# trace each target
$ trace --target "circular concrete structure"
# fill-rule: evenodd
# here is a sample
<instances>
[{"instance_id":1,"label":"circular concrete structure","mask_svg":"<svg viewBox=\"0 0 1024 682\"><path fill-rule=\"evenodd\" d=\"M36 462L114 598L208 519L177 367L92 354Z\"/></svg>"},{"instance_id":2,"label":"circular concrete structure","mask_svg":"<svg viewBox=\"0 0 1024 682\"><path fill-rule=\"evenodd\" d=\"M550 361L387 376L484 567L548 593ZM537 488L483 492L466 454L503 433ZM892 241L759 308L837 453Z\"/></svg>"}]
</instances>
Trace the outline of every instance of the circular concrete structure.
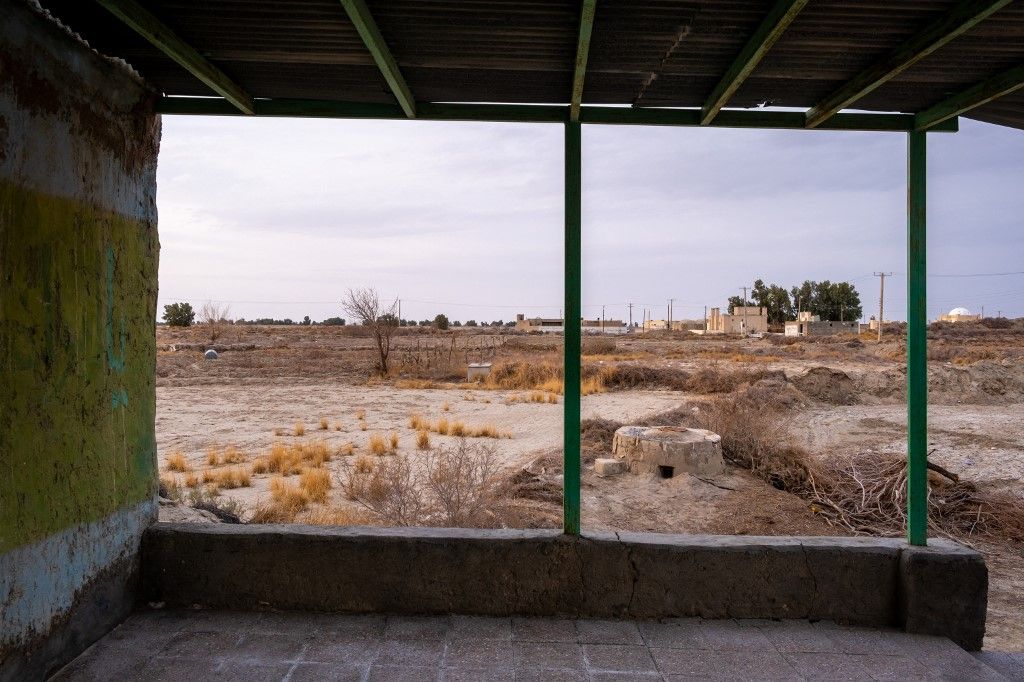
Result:
<instances>
[{"instance_id":1,"label":"circular concrete structure","mask_svg":"<svg viewBox=\"0 0 1024 682\"><path fill-rule=\"evenodd\" d=\"M631 473L638 474L652 474L666 479L682 473L709 475L724 473L725 465L722 457L720 436L708 430L665 426L660 427L622 426L615 432L613 440L613 455L625 461Z\"/></svg>"}]
</instances>

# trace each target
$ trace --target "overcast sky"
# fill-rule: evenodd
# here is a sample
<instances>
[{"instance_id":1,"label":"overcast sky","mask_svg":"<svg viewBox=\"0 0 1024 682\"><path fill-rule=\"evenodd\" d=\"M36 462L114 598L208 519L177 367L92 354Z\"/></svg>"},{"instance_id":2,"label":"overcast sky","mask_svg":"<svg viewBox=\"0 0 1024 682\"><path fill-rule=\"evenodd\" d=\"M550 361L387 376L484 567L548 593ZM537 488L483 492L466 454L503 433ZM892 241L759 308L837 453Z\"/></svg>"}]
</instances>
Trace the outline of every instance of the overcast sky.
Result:
<instances>
[{"instance_id":1,"label":"overcast sky","mask_svg":"<svg viewBox=\"0 0 1024 682\"><path fill-rule=\"evenodd\" d=\"M403 318L425 319L443 311L452 319L514 319L515 314L558 316L562 305L562 127L556 124L505 124L178 117L165 116L159 165L160 305L181 300L227 302L234 317L344 317L338 302L348 287L374 286L386 297L401 297ZM756 278L788 287L808 279L852 280L869 316L878 312L878 271L897 273L886 281L886 318L905 316L905 134L597 126L583 129L583 300L585 317L625 318L629 301L638 321L647 307L655 318L664 317L667 299L675 298L675 318L702 318L705 306L720 306ZM936 275L1019 272L1005 276L929 277L929 317L955 307L1024 316L1024 132L962 120L960 133L929 135L929 272Z\"/></svg>"}]
</instances>

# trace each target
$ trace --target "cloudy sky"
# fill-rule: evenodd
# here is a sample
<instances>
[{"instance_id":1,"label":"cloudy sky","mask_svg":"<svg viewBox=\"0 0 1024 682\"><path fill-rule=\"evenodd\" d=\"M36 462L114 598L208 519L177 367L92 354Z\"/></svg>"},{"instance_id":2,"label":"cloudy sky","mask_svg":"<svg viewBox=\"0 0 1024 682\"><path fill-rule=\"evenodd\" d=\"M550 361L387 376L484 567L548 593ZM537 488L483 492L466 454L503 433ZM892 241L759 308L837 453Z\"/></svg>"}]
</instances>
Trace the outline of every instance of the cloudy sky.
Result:
<instances>
[{"instance_id":1,"label":"cloudy sky","mask_svg":"<svg viewBox=\"0 0 1024 682\"><path fill-rule=\"evenodd\" d=\"M557 316L562 306L562 127L556 124L506 124L165 117L158 178L161 247L160 306L178 300L227 302L234 317L344 317L338 302L348 287L374 286L386 297L401 297L403 317L423 319L442 311L453 319L513 319L516 313ZM877 312L879 270L896 274L886 281L886 317L902 319L905 313L905 136L901 134L588 126L583 130L583 314L625 319L629 301L638 320L646 307L655 318L664 317L667 299L675 298L675 318L703 316L704 306L719 306L757 278L789 287L806 279L851 280L860 292L866 316ZM929 135L929 317L960 305L989 314L1024 315L1024 132L963 120L960 133Z\"/></svg>"}]
</instances>

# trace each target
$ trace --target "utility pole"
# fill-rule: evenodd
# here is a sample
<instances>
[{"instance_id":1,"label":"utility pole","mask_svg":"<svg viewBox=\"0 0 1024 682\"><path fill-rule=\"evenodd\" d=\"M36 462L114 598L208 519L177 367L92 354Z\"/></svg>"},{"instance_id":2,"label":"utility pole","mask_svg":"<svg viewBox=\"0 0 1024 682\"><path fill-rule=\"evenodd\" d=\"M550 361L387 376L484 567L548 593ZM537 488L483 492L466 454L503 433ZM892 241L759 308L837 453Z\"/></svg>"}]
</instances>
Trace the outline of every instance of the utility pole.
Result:
<instances>
[{"instance_id":1,"label":"utility pole","mask_svg":"<svg viewBox=\"0 0 1024 682\"><path fill-rule=\"evenodd\" d=\"M670 298L668 301L667 326L667 330L671 332L672 325L673 309L673 305L674 299Z\"/></svg>"},{"instance_id":2,"label":"utility pole","mask_svg":"<svg viewBox=\"0 0 1024 682\"><path fill-rule=\"evenodd\" d=\"M629 329L632 329L633 323L633 317L632 315L633 305L630 301L630 303L628 303L629 313Z\"/></svg>"},{"instance_id":3,"label":"utility pole","mask_svg":"<svg viewBox=\"0 0 1024 682\"><path fill-rule=\"evenodd\" d=\"M602 305L601 322L601 334L603 335L605 331L605 305Z\"/></svg>"},{"instance_id":4,"label":"utility pole","mask_svg":"<svg viewBox=\"0 0 1024 682\"><path fill-rule=\"evenodd\" d=\"M984 305L982 305L981 310L981 319L984 319L985 315L984 314Z\"/></svg>"},{"instance_id":5,"label":"utility pole","mask_svg":"<svg viewBox=\"0 0 1024 682\"><path fill-rule=\"evenodd\" d=\"M745 336L747 332L747 325L746 321L747 311L747 289L749 288L745 287L741 287L742 291L742 296L741 303L743 307L742 331L742 335Z\"/></svg>"},{"instance_id":6,"label":"utility pole","mask_svg":"<svg viewBox=\"0 0 1024 682\"><path fill-rule=\"evenodd\" d=\"M704 331L707 332L708 330L708 322L707 307L705 304L704 309Z\"/></svg>"},{"instance_id":7,"label":"utility pole","mask_svg":"<svg viewBox=\"0 0 1024 682\"><path fill-rule=\"evenodd\" d=\"M884 285L885 277L894 275L892 273L877 272L873 275L880 277L880 287L879 310L878 330L877 339L881 343L884 323Z\"/></svg>"},{"instance_id":8,"label":"utility pole","mask_svg":"<svg viewBox=\"0 0 1024 682\"><path fill-rule=\"evenodd\" d=\"M402 326L401 301L400 297L397 299L398 303L398 326Z\"/></svg>"}]
</instances>

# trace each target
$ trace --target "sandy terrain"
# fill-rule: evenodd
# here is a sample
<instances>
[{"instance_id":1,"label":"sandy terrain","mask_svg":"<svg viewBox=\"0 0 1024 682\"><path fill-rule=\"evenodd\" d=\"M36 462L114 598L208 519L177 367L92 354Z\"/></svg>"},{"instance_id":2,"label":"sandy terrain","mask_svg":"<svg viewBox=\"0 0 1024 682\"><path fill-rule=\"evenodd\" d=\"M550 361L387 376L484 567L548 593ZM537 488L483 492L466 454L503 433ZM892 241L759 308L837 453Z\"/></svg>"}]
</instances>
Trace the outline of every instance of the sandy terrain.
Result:
<instances>
[{"instance_id":1,"label":"sandy terrain","mask_svg":"<svg viewBox=\"0 0 1024 682\"><path fill-rule=\"evenodd\" d=\"M373 346L361 329L237 327L212 344L197 330L158 329L157 436L161 464L170 453L181 451L198 473L206 469L207 447L234 445L252 458L263 454L275 443L325 441L334 449L350 442L363 454L371 434L399 434L399 454L417 456L408 417L415 413L435 422L441 416L473 426L492 425L512 438L484 439L508 473L542 470L547 488L557 491L562 429L561 398L557 404L513 401L530 393L526 390L486 390L459 385L468 360L517 361L532 365L557 362L557 337L515 337L490 331L435 335L415 331L398 337L395 381L368 382ZM819 458L861 452L905 454L902 347L897 338L880 345L858 341L801 343L674 336L618 339L611 349L585 351L584 363L593 368L644 366L671 373L746 372L770 378L789 401L793 437ZM941 336L931 344L929 433L935 462L986 489L1024 491L1024 336L996 331L967 343L956 332L949 340ZM602 480L585 463L582 482L582 519L586 528L660 532L793 535L846 534L826 524L803 499L773 487L746 470L733 467L713 481L682 475L669 480L622 476ZM1024 651L1024 547L1019 542L973 542L986 555L991 572L987 648ZM642 389L611 388L583 398L583 416L629 423L713 396L646 386ZM246 509L269 498L270 475L260 474L246 487L221 491L219 499L239 501ZM203 361L200 351L210 345L222 351L219 361ZM548 524L558 524L559 504L546 501ZM337 458L327 464L336 477L348 458ZM333 505L351 505L336 488L330 495ZM431 434L432 446L455 443L455 439ZM292 435L296 421L306 426L303 438ZM193 521L209 520L206 515L187 509ZM365 431L355 414L365 410ZM329 430L319 430L320 418L328 419ZM160 513L180 513L170 506Z\"/></svg>"}]
</instances>

